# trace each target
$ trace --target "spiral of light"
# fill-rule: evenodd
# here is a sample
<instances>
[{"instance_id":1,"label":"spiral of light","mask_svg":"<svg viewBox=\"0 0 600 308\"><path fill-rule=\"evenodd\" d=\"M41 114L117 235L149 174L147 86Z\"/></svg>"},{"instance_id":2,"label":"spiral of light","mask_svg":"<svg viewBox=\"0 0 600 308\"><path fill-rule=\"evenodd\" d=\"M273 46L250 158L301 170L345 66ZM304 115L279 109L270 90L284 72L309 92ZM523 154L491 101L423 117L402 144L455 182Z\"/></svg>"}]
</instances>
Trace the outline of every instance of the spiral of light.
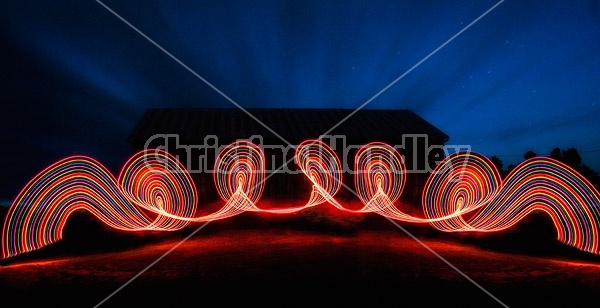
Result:
<instances>
[{"instance_id":1,"label":"spiral of light","mask_svg":"<svg viewBox=\"0 0 600 308\"><path fill-rule=\"evenodd\" d=\"M581 250L597 254L600 254L600 194L586 179L570 167L556 160L546 157L535 157L520 163L502 182L498 176L498 170L479 154L471 153L467 156L463 152L448 157L443 164L439 165L427 182L423 196L424 211L428 217L437 217L454 211L465 212L475 211L468 220L453 218L440 222L432 223L434 227L443 231L475 231L496 232L513 226L531 212L538 210L545 212L550 216L557 231L558 240ZM461 178L457 181L452 181L452 176L442 170L446 165L455 166L465 166L462 172L468 178Z\"/></svg>"},{"instance_id":2,"label":"spiral of light","mask_svg":"<svg viewBox=\"0 0 600 308\"><path fill-rule=\"evenodd\" d=\"M404 188L405 180L405 169L402 157L394 148L387 144L379 142L374 142L361 147L357 152L355 156L355 166L354 170L355 174L354 178L356 191L361 201L366 204L374 198L377 193L382 193L386 195L392 203L397 201L400 197Z\"/></svg>"},{"instance_id":3,"label":"spiral of light","mask_svg":"<svg viewBox=\"0 0 600 308\"><path fill-rule=\"evenodd\" d=\"M253 143L248 141L238 141L228 145L222 149L216 159L214 171L214 179L217 190L220 196L226 203L219 211L197 220L208 220L221 219L240 214L246 211L259 211L256 205L262 194L265 183L265 167L264 154L261 148Z\"/></svg>"},{"instance_id":4,"label":"spiral of light","mask_svg":"<svg viewBox=\"0 0 600 308\"><path fill-rule=\"evenodd\" d=\"M600 193L582 176L567 165L546 157L532 158L520 164L503 180L494 165L484 156L471 152L459 152L446 157L434 170L425 185L422 197L424 218L412 216L399 210L394 204L400 197L406 180L402 158L392 146L378 142L370 143L359 149L355 157L355 184L358 196L365 206L357 211L347 209L333 198L341 186L341 164L335 152L326 144L319 140L308 140L297 146L295 159L297 164L313 185L309 201L302 207L276 209L260 209L256 205L262 194L266 177L264 154L257 145L246 141L238 141L223 148L216 159L214 179L217 191L226 204L219 210L206 216L193 217L197 204L196 188L189 174L175 158L162 151L149 150L135 154L124 166L116 180L100 163L89 157L75 156L54 163L35 176L21 191L9 209L2 230L2 253L5 258L40 248L60 240L67 218L78 209L87 210L108 226L126 231L153 230L167 231L181 229L189 223L222 219L248 211L268 212L281 214L294 212L326 202L342 210L363 213L373 212L394 220L429 224L442 231L463 231L496 232L513 226L530 213L537 210L547 213L554 223L560 241L584 251L600 254Z\"/></svg>"},{"instance_id":5,"label":"spiral of light","mask_svg":"<svg viewBox=\"0 0 600 308\"><path fill-rule=\"evenodd\" d=\"M337 204L333 198L339 190L341 186L341 179L342 171L341 164L337 155L327 144L320 140L307 140L298 145L295 154L295 161L301 170L313 184L313 189L309 200L306 206L313 206L327 202L333 202Z\"/></svg>"},{"instance_id":6,"label":"spiral of light","mask_svg":"<svg viewBox=\"0 0 600 308\"><path fill-rule=\"evenodd\" d=\"M264 189L265 173L265 166L264 155L262 149L253 143L246 141L238 141L229 145L222 149L216 159L214 171L214 178L218 193L224 201L230 200L238 191L244 193L247 198L253 202L258 201Z\"/></svg>"},{"instance_id":7,"label":"spiral of light","mask_svg":"<svg viewBox=\"0 0 600 308\"><path fill-rule=\"evenodd\" d=\"M3 225L2 236L2 252L4 258L41 248L61 239L63 230L68 217L78 209L87 210L107 225L117 229L133 231L146 230L175 230L184 227L188 222L166 217L159 213L168 213L183 217L187 217L192 214L197 201L195 187L189 175L176 159L164 152L156 151L135 154L124 166L118 181L98 162L88 157L76 156L61 160L51 165L38 174L22 189L9 209Z\"/></svg>"},{"instance_id":8,"label":"spiral of light","mask_svg":"<svg viewBox=\"0 0 600 308\"><path fill-rule=\"evenodd\" d=\"M429 221L422 218L412 216L403 212L394 204L400 197L402 193L406 179L405 175L406 171L403 158L396 149L389 145L381 142L372 142L360 148L355 155L355 172L354 179L357 196L365 206L356 212L368 213L371 212L396 220L421 223Z\"/></svg>"},{"instance_id":9,"label":"spiral of light","mask_svg":"<svg viewBox=\"0 0 600 308\"><path fill-rule=\"evenodd\" d=\"M444 220L431 221L432 226L440 230L462 230L469 227L462 216L458 214L471 212L487 204L494 197L501 182L501 176L488 158L472 152L459 152L451 155L438 164L426 182L422 197L423 210L426 218L452 217Z\"/></svg>"}]
</instances>

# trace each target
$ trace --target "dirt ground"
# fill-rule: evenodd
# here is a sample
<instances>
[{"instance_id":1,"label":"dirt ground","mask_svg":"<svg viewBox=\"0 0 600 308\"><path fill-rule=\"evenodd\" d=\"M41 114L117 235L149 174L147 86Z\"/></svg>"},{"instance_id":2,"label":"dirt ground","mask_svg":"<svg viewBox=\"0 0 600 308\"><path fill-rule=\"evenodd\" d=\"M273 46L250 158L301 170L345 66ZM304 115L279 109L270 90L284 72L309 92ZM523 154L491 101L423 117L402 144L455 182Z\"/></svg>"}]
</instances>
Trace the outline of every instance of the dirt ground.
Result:
<instances>
[{"instance_id":1,"label":"dirt ground","mask_svg":"<svg viewBox=\"0 0 600 308\"><path fill-rule=\"evenodd\" d=\"M85 233L89 248L72 249L74 244L81 246L82 238L71 236L51 250L27 254L23 257L5 260L0 265L0 291L3 298L16 296L23 305L42 304L47 307L93 307L101 303L101 307L119 307L133 304L137 307L188 307L214 305L248 305L266 307L350 307L397 306L502 307L502 303L510 307L568 307L588 306L589 301L596 302L600 291L600 257L566 248L536 252L514 238L520 234L477 240L441 235L427 226L404 226L400 229L381 217L355 225L341 219L325 228L322 221L318 222L321 228L297 227L285 219L267 219L243 217L208 224L184 242L180 242L202 225L194 225L177 234L136 242L132 240L126 245L116 245L124 239L97 235L72 222L71 235L73 228ZM537 247L550 244L542 241ZM380 228L367 227L374 225L385 226ZM157 260L175 246L171 252ZM93 250L99 245L105 248Z\"/></svg>"}]
</instances>

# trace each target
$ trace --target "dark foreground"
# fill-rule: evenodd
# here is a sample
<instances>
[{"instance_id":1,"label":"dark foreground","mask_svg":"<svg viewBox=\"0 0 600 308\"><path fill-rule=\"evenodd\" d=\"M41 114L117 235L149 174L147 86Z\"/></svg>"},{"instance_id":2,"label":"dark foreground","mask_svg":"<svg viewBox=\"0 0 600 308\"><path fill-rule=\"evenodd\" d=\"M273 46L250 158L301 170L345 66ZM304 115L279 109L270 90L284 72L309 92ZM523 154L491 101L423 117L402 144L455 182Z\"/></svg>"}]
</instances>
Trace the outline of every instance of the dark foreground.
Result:
<instances>
[{"instance_id":1,"label":"dark foreground","mask_svg":"<svg viewBox=\"0 0 600 308\"><path fill-rule=\"evenodd\" d=\"M519 251L502 248L506 241L500 238L478 242L455 237L437 236L438 232L428 227L402 226L452 265L448 264L407 234L383 218L377 218L376 223L388 224L383 228L322 228L318 231L284 226L278 221L257 223L261 228L247 228L234 221L212 222L120 290L122 286L201 225L196 225L180 233L107 252L94 251L91 247L68 254L63 252L71 245L68 240L53 251L3 261L0 271L0 290L5 303L8 297L16 297L19 305L41 304L45 307L71 306L82 307L121 307L127 305L138 307L170 307L231 306L246 305L266 307L372 307L388 305L392 306L503 307L494 297L509 307L576 307L596 303L600 294L600 257L568 250L541 253L534 253L524 247ZM86 239L108 245L106 239L96 235ZM452 267L461 271L467 278Z\"/></svg>"}]
</instances>

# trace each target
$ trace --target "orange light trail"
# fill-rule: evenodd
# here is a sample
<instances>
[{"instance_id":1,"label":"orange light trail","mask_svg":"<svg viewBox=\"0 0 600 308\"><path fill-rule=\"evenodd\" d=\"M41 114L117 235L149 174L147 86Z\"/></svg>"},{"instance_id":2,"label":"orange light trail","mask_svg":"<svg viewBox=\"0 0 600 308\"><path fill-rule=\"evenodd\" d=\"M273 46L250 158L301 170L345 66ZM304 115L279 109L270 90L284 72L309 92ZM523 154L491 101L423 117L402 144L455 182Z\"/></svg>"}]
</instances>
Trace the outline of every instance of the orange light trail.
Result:
<instances>
[{"instance_id":1,"label":"orange light trail","mask_svg":"<svg viewBox=\"0 0 600 308\"><path fill-rule=\"evenodd\" d=\"M256 205L263 192L266 178L264 153L260 147L248 141L237 141L223 148L215 161L214 181L219 195L225 203L217 212L202 216L194 216L198 205L195 185L187 171L172 155L158 150L148 150L135 154L125 164L117 178L113 177L108 170L94 159L83 156L74 156L58 161L42 171L26 184L10 207L2 228L2 255L6 258L41 248L61 239L63 230L70 214L79 209L87 210L111 228L129 231L151 230L170 231L181 229L190 223L223 219L249 211L282 214L295 212L327 202L340 210L358 213L374 213L399 221L430 224L436 229L447 232L458 231L495 232L511 227L533 211L540 210L550 215L558 234L558 240L586 252L600 254L600 193L582 176L566 165L550 158L536 157L519 164L503 181L498 171L488 159L480 154L461 152L450 155L438 164L426 182L422 197L424 217L416 217L403 212L395 206L403 191L407 175L402 156L393 147L381 142L369 143L358 150L355 157L354 180L357 196L365 206L358 210L347 209L334 198L341 187L342 171L338 156L327 144L319 140L308 140L297 146L295 154L296 163L311 182L312 188L308 201L304 206L276 209L261 209Z\"/></svg>"},{"instance_id":2,"label":"orange light trail","mask_svg":"<svg viewBox=\"0 0 600 308\"><path fill-rule=\"evenodd\" d=\"M591 253L600 254L599 239L600 217L600 193L584 177L565 164L547 157L535 157L525 161L512 170L503 181L500 177L497 170L487 158L478 154L470 153L456 153L446 158L434 171L427 181L422 200L425 214L428 218L444 217L453 212L473 212L473 216L467 220L460 216L431 222L435 228L444 231L467 231L494 232L509 228L517 223L532 211L541 210L550 216L557 231L559 241Z\"/></svg>"},{"instance_id":3,"label":"orange light trail","mask_svg":"<svg viewBox=\"0 0 600 308\"><path fill-rule=\"evenodd\" d=\"M137 153L125 164L118 178L114 178L106 168L92 158L81 156L70 157L56 162L39 173L22 189L9 209L3 225L2 238L2 251L5 258L44 247L61 239L63 229L70 214L79 209L87 210L107 225L114 228L129 231L152 230L176 230L188 225L187 221L164 216L158 213L169 212L178 217L190 217L197 202L195 187L188 172L171 172L167 170L181 170L181 165L172 157L163 152Z\"/></svg>"}]
</instances>

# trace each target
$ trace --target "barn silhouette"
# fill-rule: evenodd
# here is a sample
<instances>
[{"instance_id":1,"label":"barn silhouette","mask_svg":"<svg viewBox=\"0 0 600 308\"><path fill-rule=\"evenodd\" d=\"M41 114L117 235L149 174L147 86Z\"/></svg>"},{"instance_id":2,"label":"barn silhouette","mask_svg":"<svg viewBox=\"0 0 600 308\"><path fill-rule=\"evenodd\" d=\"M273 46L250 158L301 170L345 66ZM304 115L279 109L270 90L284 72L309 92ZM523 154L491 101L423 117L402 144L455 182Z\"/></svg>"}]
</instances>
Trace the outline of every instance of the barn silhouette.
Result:
<instances>
[{"instance_id":1,"label":"barn silhouette","mask_svg":"<svg viewBox=\"0 0 600 308\"><path fill-rule=\"evenodd\" d=\"M419 203L422 189L431 168L445 156L443 147L450 137L411 110L361 110L354 113L353 109L250 108L243 110L236 108L160 108L147 110L127 138L133 153L149 148L161 148L176 156L190 172L197 186L200 202L211 202L218 198L213 181L213 174L205 171L212 168L218 148L236 141L250 139L265 150L267 173L278 170L266 181L263 197L275 199L306 199L311 185L304 175L297 172L291 174L278 168L286 163L287 170L298 171L293 158L294 146L308 139L320 138L331 146L342 162L343 168L353 168L354 153L358 147L374 141L384 142L397 148L405 160L408 173L403 198L406 202ZM343 178L344 184L353 188L353 175L344 171ZM356 198L349 190L342 188L336 198Z\"/></svg>"}]
</instances>

